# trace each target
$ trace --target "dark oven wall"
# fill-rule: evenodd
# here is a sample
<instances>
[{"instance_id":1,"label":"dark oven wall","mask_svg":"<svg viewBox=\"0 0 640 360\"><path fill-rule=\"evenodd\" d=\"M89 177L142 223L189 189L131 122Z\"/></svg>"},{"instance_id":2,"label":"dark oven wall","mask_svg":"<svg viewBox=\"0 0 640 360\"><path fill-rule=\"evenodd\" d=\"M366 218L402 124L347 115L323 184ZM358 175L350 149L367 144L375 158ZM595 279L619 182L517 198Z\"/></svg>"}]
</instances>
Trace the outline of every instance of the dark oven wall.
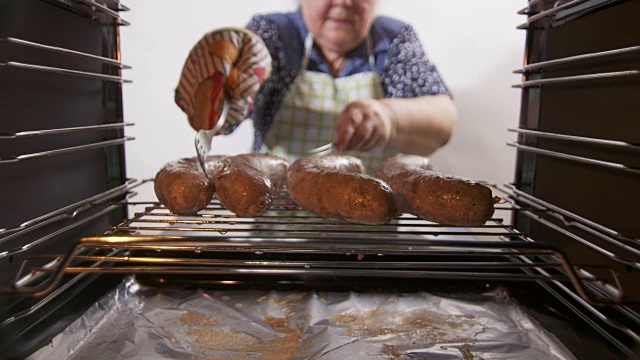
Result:
<instances>
[{"instance_id":1,"label":"dark oven wall","mask_svg":"<svg viewBox=\"0 0 640 360\"><path fill-rule=\"evenodd\" d=\"M117 17L118 1L99 2L95 5L82 1L2 0L0 6L0 130L0 256L0 288L10 287L18 264L29 255L65 253L82 236L100 234L126 217L126 208L112 204L124 198L126 191L121 190L126 181L124 161L124 142L130 139L125 136L122 109L122 86L118 28L122 23ZM40 299L15 299L0 296L0 324L11 314L28 308ZM10 329L16 338L26 329L15 320L10 327L2 327L3 331Z\"/></svg>"},{"instance_id":2,"label":"dark oven wall","mask_svg":"<svg viewBox=\"0 0 640 360\"><path fill-rule=\"evenodd\" d=\"M608 259L618 278L611 274L605 275L614 283L619 280L626 297L637 298L640 293L637 284L640 255L640 224L636 219L640 209L640 75L640 1L535 1L534 14L527 25L527 48L523 70L522 103L518 148L516 183L520 190L535 197L540 208L554 208L566 215L564 219L548 217L542 210L535 216L517 215L516 222L518 227L529 232L535 240L552 243L562 249L575 265L597 258ZM586 270L596 272L600 270L591 268Z\"/></svg>"},{"instance_id":3,"label":"dark oven wall","mask_svg":"<svg viewBox=\"0 0 640 360\"><path fill-rule=\"evenodd\" d=\"M42 66L58 69L66 69L87 73L120 76L120 68L95 59L54 52L26 45L19 40L117 59L118 55L117 28L77 14L59 6L53 1L3 1L0 50L2 65L0 69L0 104L3 120L0 124L0 132L4 135L0 142L0 181L3 185L0 191L0 227L6 229L15 228L28 221L77 203L123 184L125 180L123 140L124 132L122 126L103 130L82 130L30 136L20 136L27 132L67 129L122 123L121 82L45 71L27 66ZM119 222L125 214L119 212L93 221L97 228L90 233L102 233L114 219ZM25 241L15 239L1 243L3 250L17 248L38 235L24 236ZM37 156L45 151L53 154ZM50 228L43 233L52 233ZM6 260L0 266L6 265Z\"/></svg>"}]
</instances>

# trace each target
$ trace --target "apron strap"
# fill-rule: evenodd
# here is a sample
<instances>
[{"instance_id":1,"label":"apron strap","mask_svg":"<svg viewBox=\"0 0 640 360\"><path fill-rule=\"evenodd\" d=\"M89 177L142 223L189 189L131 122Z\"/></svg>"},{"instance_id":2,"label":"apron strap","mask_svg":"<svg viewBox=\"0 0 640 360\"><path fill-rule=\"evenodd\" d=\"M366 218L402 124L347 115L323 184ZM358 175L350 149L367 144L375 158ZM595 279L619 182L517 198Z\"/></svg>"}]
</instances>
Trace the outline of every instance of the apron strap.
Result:
<instances>
[{"instance_id":1,"label":"apron strap","mask_svg":"<svg viewBox=\"0 0 640 360\"><path fill-rule=\"evenodd\" d=\"M370 36L369 35L366 39L367 52L368 54L369 62L371 69L372 72L377 72L376 68L374 52L373 51L373 47L372 40Z\"/></svg>"},{"instance_id":2,"label":"apron strap","mask_svg":"<svg viewBox=\"0 0 640 360\"><path fill-rule=\"evenodd\" d=\"M313 36L311 32L308 32L307 36L306 36L304 45L305 49L301 65L301 71L307 70L310 55L313 45Z\"/></svg>"},{"instance_id":3,"label":"apron strap","mask_svg":"<svg viewBox=\"0 0 640 360\"><path fill-rule=\"evenodd\" d=\"M310 54L312 50L314 41L312 33L309 31L305 39L304 48L304 52L301 64L301 71L307 70ZM375 57L373 52L373 48L372 41L370 36L368 36L365 41L366 42L366 46L368 57L369 64L372 72L376 72Z\"/></svg>"}]
</instances>

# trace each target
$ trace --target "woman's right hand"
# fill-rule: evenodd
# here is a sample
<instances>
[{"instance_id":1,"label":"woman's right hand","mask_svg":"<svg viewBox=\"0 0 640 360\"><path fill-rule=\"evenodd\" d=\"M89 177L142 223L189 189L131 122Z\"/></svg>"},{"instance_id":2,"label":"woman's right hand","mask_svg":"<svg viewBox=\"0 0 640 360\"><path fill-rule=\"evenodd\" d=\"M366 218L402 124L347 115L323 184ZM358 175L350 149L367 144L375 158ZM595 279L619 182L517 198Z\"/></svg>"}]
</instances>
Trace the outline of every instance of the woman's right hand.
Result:
<instances>
[{"instance_id":1,"label":"woman's right hand","mask_svg":"<svg viewBox=\"0 0 640 360\"><path fill-rule=\"evenodd\" d=\"M257 35L240 28L224 28L207 33L192 49L183 67L179 83L175 93L175 102L187 115L190 125L196 130L208 130L213 128L220 119L225 102L229 102L229 111L222 132L229 126L234 126L244 120L261 85L271 72L271 57L265 45Z\"/></svg>"}]
</instances>

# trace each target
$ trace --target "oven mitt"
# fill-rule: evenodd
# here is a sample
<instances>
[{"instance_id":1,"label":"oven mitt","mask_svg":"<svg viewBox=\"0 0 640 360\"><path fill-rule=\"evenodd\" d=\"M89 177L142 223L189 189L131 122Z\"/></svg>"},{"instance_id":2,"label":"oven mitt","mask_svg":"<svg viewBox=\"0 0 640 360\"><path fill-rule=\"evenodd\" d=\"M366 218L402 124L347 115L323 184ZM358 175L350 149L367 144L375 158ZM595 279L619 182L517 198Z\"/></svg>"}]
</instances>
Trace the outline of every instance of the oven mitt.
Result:
<instances>
[{"instance_id":1,"label":"oven mitt","mask_svg":"<svg viewBox=\"0 0 640 360\"><path fill-rule=\"evenodd\" d=\"M240 28L221 28L206 34L191 50L185 62L175 94L175 103L186 113L191 126L196 130L211 130L219 119L226 99L229 104L228 114L224 124L218 133L228 133L245 119L253 104L253 100L261 85L271 72L271 57L262 39L250 31Z\"/></svg>"}]
</instances>

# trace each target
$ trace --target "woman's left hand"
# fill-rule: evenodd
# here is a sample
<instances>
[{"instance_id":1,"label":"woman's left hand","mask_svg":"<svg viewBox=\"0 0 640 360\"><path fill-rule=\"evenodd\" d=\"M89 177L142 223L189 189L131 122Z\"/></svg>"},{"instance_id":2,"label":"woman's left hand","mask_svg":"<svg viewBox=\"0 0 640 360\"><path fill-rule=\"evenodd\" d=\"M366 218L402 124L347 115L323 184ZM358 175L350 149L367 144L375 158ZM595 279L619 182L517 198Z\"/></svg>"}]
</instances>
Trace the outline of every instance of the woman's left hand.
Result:
<instances>
[{"instance_id":1,"label":"woman's left hand","mask_svg":"<svg viewBox=\"0 0 640 360\"><path fill-rule=\"evenodd\" d=\"M348 151L352 150L365 151L369 151L375 148L384 147L390 142L395 132L395 122L393 113L388 107L378 100L372 99L361 99L353 102L346 106L344 110L338 115L336 122L337 139L335 143L336 148L340 151Z\"/></svg>"}]
</instances>

